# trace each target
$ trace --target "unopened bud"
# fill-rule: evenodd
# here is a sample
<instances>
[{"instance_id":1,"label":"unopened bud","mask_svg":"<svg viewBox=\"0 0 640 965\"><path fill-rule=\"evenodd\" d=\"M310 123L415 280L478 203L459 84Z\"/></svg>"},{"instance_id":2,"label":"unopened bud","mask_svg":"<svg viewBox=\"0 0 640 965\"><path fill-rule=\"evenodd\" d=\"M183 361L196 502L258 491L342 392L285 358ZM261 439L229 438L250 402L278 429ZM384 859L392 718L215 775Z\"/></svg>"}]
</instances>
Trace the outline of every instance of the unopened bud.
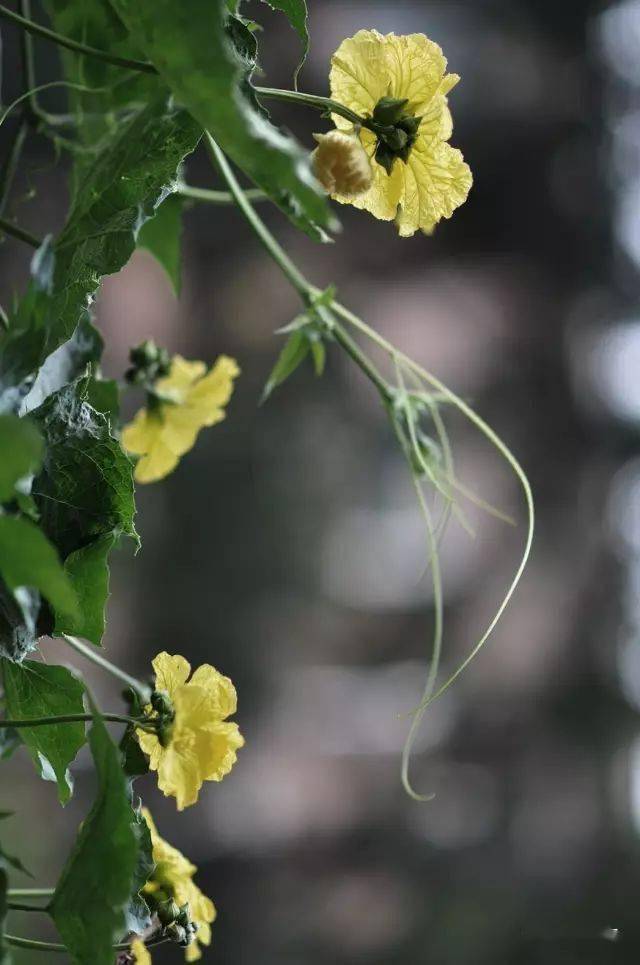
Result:
<instances>
[{"instance_id":1,"label":"unopened bud","mask_svg":"<svg viewBox=\"0 0 640 965\"><path fill-rule=\"evenodd\" d=\"M312 155L312 163L314 174L329 194L337 194L349 197L360 195L370 188L372 181L372 172L369 159L358 137L336 129L325 134L313 134L318 146Z\"/></svg>"},{"instance_id":2,"label":"unopened bud","mask_svg":"<svg viewBox=\"0 0 640 965\"><path fill-rule=\"evenodd\" d=\"M163 926L167 926L177 920L179 924L183 924L179 920L181 910L177 904L173 899L169 899L160 903L157 908L158 919Z\"/></svg>"},{"instance_id":3,"label":"unopened bud","mask_svg":"<svg viewBox=\"0 0 640 965\"><path fill-rule=\"evenodd\" d=\"M187 931L188 930L174 922L166 927L164 933L169 940L183 946L189 944L191 940L188 935Z\"/></svg>"}]
</instances>

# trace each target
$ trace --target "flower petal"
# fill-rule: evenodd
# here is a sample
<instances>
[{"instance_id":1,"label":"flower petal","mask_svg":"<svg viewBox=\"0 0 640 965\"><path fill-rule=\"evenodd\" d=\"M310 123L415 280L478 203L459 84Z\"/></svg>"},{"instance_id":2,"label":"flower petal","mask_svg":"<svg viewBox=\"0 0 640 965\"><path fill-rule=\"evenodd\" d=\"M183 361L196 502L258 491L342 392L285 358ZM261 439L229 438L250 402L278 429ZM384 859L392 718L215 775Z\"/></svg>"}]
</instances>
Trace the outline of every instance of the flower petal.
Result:
<instances>
[{"instance_id":1,"label":"flower petal","mask_svg":"<svg viewBox=\"0 0 640 965\"><path fill-rule=\"evenodd\" d=\"M132 422L124 427L121 434L121 441L124 448L130 453L136 455L143 455L150 451L162 428L162 423L158 414L151 414L144 408L137 412Z\"/></svg>"},{"instance_id":2,"label":"flower petal","mask_svg":"<svg viewBox=\"0 0 640 965\"><path fill-rule=\"evenodd\" d=\"M172 698L178 688L183 686L188 679L191 667L188 661L181 655L172 655L163 651L153 659L152 664L154 670L156 689L166 691Z\"/></svg>"},{"instance_id":3,"label":"flower petal","mask_svg":"<svg viewBox=\"0 0 640 965\"><path fill-rule=\"evenodd\" d=\"M193 384L206 373L206 364L201 361L188 361L178 354L172 357L170 373L166 376L157 380L156 385L158 392L174 397L178 401L183 401L186 394Z\"/></svg>"},{"instance_id":4,"label":"flower petal","mask_svg":"<svg viewBox=\"0 0 640 965\"><path fill-rule=\"evenodd\" d=\"M142 484L154 482L164 478L171 473L179 461L179 457L166 445L162 439L158 438L151 447L147 454L143 456L137 463L134 472L134 478L137 482Z\"/></svg>"},{"instance_id":5,"label":"flower petal","mask_svg":"<svg viewBox=\"0 0 640 965\"><path fill-rule=\"evenodd\" d=\"M220 410L229 402L233 389L233 380L241 373L236 361L228 356L220 356L209 373L199 380L189 391L185 400L189 410L197 416L200 426L210 426L220 421L225 416Z\"/></svg>"},{"instance_id":6,"label":"flower petal","mask_svg":"<svg viewBox=\"0 0 640 965\"><path fill-rule=\"evenodd\" d=\"M131 943L130 949L135 965L151 965L152 961L151 956L144 942L140 939L136 938Z\"/></svg>"},{"instance_id":7,"label":"flower petal","mask_svg":"<svg viewBox=\"0 0 640 965\"><path fill-rule=\"evenodd\" d=\"M237 750L244 746L244 740L236 723L230 722L221 722L206 729L197 732L195 745L196 751L204 779L219 782L230 772L237 759Z\"/></svg>"},{"instance_id":8,"label":"flower petal","mask_svg":"<svg viewBox=\"0 0 640 965\"><path fill-rule=\"evenodd\" d=\"M447 61L439 45L432 41L423 34L415 34L398 36L392 33L381 38L383 42L386 61L386 71L390 96L409 99L408 110L415 115L420 115L425 112L431 100L442 87Z\"/></svg>"},{"instance_id":9,"label":"flower petal","mask_svg":"<svg viewBox=\"0 0 640 965\"><path fill-rule=\"evenodd\" d=\"M188 686L194 685L204 689L215 706L218 717L223 719L234 714L237 708L237 697L236 690L231 680L222 674L209 664L203 664L195 671Z\"/></svg>"},{"instance_id":10,"label":"flower petal","mask_svg":"<svg viewBox=\"0 0 640 965\"><path fill-rule=\"evenodd\" d=\"M352 37L344 40L333 55L331 60L330 81L331 97L362 116L370 115L379 99L388 93L389 82L385 38L375 30L360 30ZM333 120L338 128L347 129L352 127L350 122L338 115L334 115Z\"/></svg>"},{"instance_id":11,"label":"flower petal","mask_svg":"<svg viewBox=\"0 0 640 965\"><path fill-rule=\"evenodd\" d=\"M460 152L446 143L419 137L410 155L408 163L401 166L404 183L403 197L396 221L400 236L410 236L420 229L429 233L439 220L450 217L454 210L466 200L472 183L472 175Z\"/></svg>"}]
</instances>

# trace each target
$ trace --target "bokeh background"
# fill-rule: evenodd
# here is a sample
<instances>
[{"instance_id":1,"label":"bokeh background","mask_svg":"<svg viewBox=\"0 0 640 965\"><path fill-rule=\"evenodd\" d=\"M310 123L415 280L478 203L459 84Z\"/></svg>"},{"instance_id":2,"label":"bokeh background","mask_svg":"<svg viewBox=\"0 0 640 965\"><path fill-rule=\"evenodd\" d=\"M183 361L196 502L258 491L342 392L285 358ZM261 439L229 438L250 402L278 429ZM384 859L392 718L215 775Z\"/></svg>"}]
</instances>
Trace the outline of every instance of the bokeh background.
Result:
<instances>
[{"instance_id":1,"label":"bokeh background","mask_svg":"<svg viewBox=\"0 0 640 965\"><path fill-rule=\"evenodd\" d=\"M640 955L640 280L640 0L393 0L310 0L311 53L300 82L303 90L325 93L329 57L342 39L360 28L426 33L441 44L463 81L452 95L455 138L473 168L476 183L468 203L431 238L398 239L392 227L355 210L340 209L343 230L333 246L318 247L265 207L268 223L316 283L335 282L346 304L470 401L514 449L529 474L537 501L538 529L532 561L513 603L485 650L425 719L412 764L415 784L437 796L429 805L410 801L399 784L400 748L426 672L432 615L424 534L409 478L373 390L335 349L321 381L301 370L262 408L256 404L280 343L272 333L298 313L296 298L233 208L202 206L185 214L183 292L177 302L160 267L143 251L105 285L96 312L107 342L106 373L121 376L129 346L148 336L191 358L235 354L244 370L224 424L206 433L172 477L138 492L141 554L121 550L114 565L107 646L114 659L141 676L162 649L212 663L234 679L239 691L239 721L248 742L230 779L205 788L199 806L178 817L147 777L137 785L163 832L200 865L200 882L220 909L209 960L232 965L469 965L634 962ZM526 519L518 484L479 434L454 416L449 423L461 476L476 492L519 519L517 530L467 506L475 539L453 522L442 549L446 602L444 672L459 664L491 617L519 559ZM20 812L3 834L42 883L53 882L92 796L90 761L82 756L76 766L76 797L63 813L22 752L2 767L2 808ZM48 141L33 136L10 208L22 224L41 235L61 225L66 201L64 181ZM244 8L263 22L264 84L287 87L298 56L297 38L282 19L257 1ZM8 240L0 247L0 277L5 304L27 279L29 252ZM272 112L306 142L327 123L311 112L275 105ZM17 33L3 26L4 104L17 84ZM87 664L82 667L105 707L117 706L118 689ZM191 183L217 186L204 156L187 168ZM56 50L38 43L43 80L56 71ZM70 653L52 641L43 647L48 660L69 660ZM13 931L33 931L33 923L16 914ZM154 960L168 963L177 952L161 950ZM43 961L16 951L18 962Z\"/></svg>"}]
</instances>

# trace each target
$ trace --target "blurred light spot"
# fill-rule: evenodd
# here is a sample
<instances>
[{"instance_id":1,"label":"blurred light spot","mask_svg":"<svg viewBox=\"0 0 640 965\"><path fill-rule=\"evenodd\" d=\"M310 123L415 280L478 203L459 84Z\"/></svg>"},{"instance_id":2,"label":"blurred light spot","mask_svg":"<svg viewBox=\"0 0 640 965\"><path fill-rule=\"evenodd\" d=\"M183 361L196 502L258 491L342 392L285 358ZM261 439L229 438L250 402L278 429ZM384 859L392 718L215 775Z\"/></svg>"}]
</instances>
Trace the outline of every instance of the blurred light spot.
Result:
<instances>
[{"instance_id":1,"label":"blurred light spot","mask_svg":"<svg viewBox=\"0 0 640 965\"><path fill-rule=\"evenodd\" d=\"M573 346L574 356L572 363L586 394L595 392L617 417L635 421L640 419L640 380L638 376L640 369L640 320L634 319L594 332L588 333Z\"/></svg>"},{"instance_id":2,"label":"blurred light spot","mask_svg":"<svg viewBox=\"0 0 640 965\"><path fill-rule=\"evenodd\" d=\"M617 546L622 546L626 553L640 554L640 457L626 463L615 475L611 484L607 510L608 524L612 537L612 545Z\"/></svg>"},{"instance_id":3,"label":"blurred light spot","mask_svg":"<svg viewBox=\"0 0 640 965\"><path fill-rule=\"evenodd\" d=\"M615 233L620 244L627 254L636 264L640 266L640 179L636 178L628 183L619 193L615 217Z\"/></svg>"},{"instance_id":4,"label":"blurred light spot","mask_svg":"<svg viewBox=\"0 0 640 965\"><path fill-rule=\"evenodd\" d=\"M599 19L598 30L602 54L611 70L624 80L632 84L640 84L640 58L638 52L640 48L640 0L624 0L603 12Z\"/></svg>"}]
</instances>

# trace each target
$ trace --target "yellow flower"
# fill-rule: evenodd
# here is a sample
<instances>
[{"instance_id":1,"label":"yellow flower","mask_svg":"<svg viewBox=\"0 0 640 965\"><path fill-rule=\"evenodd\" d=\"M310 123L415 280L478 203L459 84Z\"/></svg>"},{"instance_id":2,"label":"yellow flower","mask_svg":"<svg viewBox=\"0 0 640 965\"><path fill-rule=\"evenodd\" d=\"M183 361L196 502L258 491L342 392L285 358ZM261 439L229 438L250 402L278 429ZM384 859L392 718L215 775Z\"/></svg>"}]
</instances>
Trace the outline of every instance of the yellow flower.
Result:
<instances>
[{"instance_id":1,"label":"yellow flower","mask_svg":"<svg viewBox=\"0 0 640 965\"><path fill-rule=\"evenodd\" d=\"M447 143L452 131L452 121L446 97L460 77L446 73L446 60L440 47L420 33L406 36L382 35L374 30L361 30L352 37L344 40L333 56L330 75L331 97L366 118L375 131L362 126L359 137L372 162L373 183L367 192L354 198L336 194L334 199L366 210L381 220L395 220L401 236L412 236L418 229L430 233L442 218L448 218L466 199L472 183L471 173L460 152ZM334 123L342 130L352 129L352 123L335 114Z\"/></svg>"},{"instance_id":2,"label":"yellow flower","mask_svg":"<svg viewBox=\"0 0 640 965\"><path fill-rule=\"evenodd\" d=\"M318 146L312 155L313 170L315 175L329 193L352 197L367 191L372 184L372 171L368 157L359 139L353 135L334 129L326 134L313 134Z\"/></svg>"},{"instance_id":3,"label":"yellow flower","mask_svg":"<svg viewBox=\"0 0 640 965\"><path fill-rule=\"evenodd\" d=\"M137 736L141 748L149 757L149 767L158 772L158 786L166 796L175 796L179 811L195 803L203 783L208 780L219 781L231 770L236 761L236 751L245 744L236 724L225 719L236 712L237 700L235 688L230 680L208 664L200 665L188 682L191 666L184 657L161 652L153 661L156 690L167 694L173 708L174 716L167 745L163 747L158 735L138 729ZM152 714L152 708L148 706L146 712Z\"/></svg>"},{"instance_id":4,"label":"yellow flower","mask_svg":"<svg viewBox=\"0 0 640 965\"><path fill-rule=\"evenodd\" d=\"M196 940L186 948L185 959L189 962L198 960L201 956L199 944L207 945L211 944L211 926L217 915L213 902L201 892L192 879L198 869L175 848L161 837L148 810L143 807L142 812L151 834L152 852L155 867L151 877L143 889L147 894L152 895L160 891L165 895L174 899L178 906L189 904L189 918L197 925Z\"/></svg>"},{"instance_id":5,"label":"yellow flower","mask_svg":"<svg viewBox=\"0 0 640 965\"><path fill-rule=\"evenodd\" d=\"M152 961L151 956L146 946L142 940L137 938L132 941L130 950L134 959L135 965L151 965Z\"/></svg>"},{"instance_id":6,"label":"yellow flower","mask_svg":"<svg viewBox=\"0 0 640 965\"><path fill-rule=\"evenodd\" d=\"M135 468L134 477L138 483L149 483L163 478L173 471L182 455L191 449L201 428L214 425L224 419L224 407L228 402L233 390L233 380L240 372L236 360L222 355L207 374L205 363L198 361L188 361L177 354L172 360L170 374L157 380L153 388L161 398L152 406L139 410L131 423L124 427L122 434L122 445L131 454L141 456Z\"/></svg>"}]
</instances>

